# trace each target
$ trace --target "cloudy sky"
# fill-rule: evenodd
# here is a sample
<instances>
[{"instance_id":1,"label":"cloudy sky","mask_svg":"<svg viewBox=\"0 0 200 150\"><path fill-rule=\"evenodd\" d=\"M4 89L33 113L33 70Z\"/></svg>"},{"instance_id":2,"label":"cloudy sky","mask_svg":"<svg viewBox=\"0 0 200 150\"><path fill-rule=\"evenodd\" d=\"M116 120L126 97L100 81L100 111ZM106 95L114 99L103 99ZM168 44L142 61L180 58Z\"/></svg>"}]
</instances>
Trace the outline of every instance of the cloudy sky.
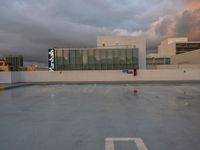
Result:
<instances>
[{"instance_id":1,"label":"cloudy sky","mask_svg":"<svg viewBox=\"0 0 200 150\"><path fill-rule=\"evenodd\" d=\"M118 35L145 36L147 39L147 46L148 50L155 50L160 41L161 40L167 37L180 36L188 36L190 40L200 40L200 0L0 0L0 55L13 54L23 54L25 61L43 63L47 62L47 52L48 48L57 47L96 47L96 35Z\"/></svg>"}]
</instances>

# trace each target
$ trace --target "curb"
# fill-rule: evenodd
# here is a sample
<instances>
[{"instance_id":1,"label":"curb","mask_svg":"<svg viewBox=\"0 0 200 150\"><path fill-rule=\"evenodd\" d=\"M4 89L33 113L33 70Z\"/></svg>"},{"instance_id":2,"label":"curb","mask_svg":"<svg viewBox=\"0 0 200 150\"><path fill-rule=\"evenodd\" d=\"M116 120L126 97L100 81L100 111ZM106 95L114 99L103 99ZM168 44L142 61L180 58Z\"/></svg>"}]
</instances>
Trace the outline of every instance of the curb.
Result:
<instances>
[{"instance_id":1,"label":"curb","mask_svg":"<svg viewBox=\"0 0 200 150\"><path fill-rule=\"evenodd\" d=\"M3 91L4 91L16 88L28 86L34 85L29 83L27 84L22 84L16 85L12 85L4 87L0 87L0 92Z\"/></svg>"},{"instance_id":2,"label":"curb","mask_svg":"<svg viewBox=\"0 0 200 150\"><path fill-rule=\"evenodd\" d=\"M101 82L96 81L92 81L78 82L74 81L70 82L37 82L25 83L15 84L11 85L13 84L6 86L2 86L1 84L0 88L0 92L16 88L28 86L37 85L48 85L65 84L72 85L77 84L81 85L90 84L114 84L112 85L119 84L156 84L154 85L159 84L173 85L176 84L200 84L200 80L196 81L193 81L190 80L186 81L136 81L132 82L128 81L130 82L124 81L99 81Z\"/></svg>"}]
</instances>

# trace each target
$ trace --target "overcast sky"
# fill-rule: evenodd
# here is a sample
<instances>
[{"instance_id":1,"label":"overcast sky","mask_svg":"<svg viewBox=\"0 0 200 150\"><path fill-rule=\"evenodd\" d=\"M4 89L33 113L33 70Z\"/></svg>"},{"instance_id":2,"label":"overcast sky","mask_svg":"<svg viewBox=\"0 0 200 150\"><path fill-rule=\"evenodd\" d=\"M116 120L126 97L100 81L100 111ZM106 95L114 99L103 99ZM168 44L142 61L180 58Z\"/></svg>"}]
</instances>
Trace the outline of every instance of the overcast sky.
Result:
<instances>
[{"instance_id":1,"label":"overcast sky","mask_svg":"<svg viewBox=\"0 0 200 150\"><path fill-rule=\"evenodd\" d=\"M120 35L143 36L147 37L147 46L148 50L154 50L163 38L177 36L188 36L190 40L200 40L200 0L0 0L0 55L11 54L19 54L23 55L26 61L34 61L42 63L47 62L47 52L48 48L57 47L96 47L96 36L101 35Z\"/></svg>"}]
</instances>

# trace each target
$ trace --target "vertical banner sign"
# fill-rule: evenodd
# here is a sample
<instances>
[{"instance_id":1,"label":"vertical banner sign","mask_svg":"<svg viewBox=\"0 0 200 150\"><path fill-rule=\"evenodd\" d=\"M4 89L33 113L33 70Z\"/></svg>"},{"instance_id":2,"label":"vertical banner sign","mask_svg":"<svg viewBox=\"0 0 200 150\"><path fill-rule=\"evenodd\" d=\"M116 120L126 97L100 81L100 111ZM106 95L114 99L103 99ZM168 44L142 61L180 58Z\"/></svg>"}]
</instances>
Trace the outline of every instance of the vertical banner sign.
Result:
<instances>
[{"instance_id":1,"label":"vertical banner sign","mask_svg":"<svg viewBox=\"0 0 200 150\"><path fill-rule=\"evenodd\" d=\"M49 48L48 53L49 59L48 57L49 61L49 71L55 71L55 53L54 55L55 51L54 49L50 49Z\"/></svg>"}]
</instances>

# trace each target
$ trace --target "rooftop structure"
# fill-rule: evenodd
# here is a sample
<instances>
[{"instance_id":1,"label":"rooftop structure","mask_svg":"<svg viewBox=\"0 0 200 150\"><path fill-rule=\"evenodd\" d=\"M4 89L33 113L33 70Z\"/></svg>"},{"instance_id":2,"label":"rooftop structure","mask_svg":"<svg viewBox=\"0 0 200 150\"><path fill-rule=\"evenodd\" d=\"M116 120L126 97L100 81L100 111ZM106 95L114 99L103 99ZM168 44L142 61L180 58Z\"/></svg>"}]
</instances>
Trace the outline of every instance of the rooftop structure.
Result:
<instances>
[{"instance_id":1,"label":"rooftop structure","mask_svg":"<svg viewBox=\"0 0 200 150\"><path fill-rule=\"evenodd\" d=\"M196 50L180 54L173 56L172 56L171 60L171 64L191 64L189 65L194 64L200 64L200 49Z\"/></svg>"},{"instance_id":2,"label":"rooftop structure","mask_svg":"<svg viewBox=\"0 0 200 150\"><path fill-rule=\"evenodd\" d=\"M0 63L1 68L0 70L5 71L21 71L23 68L23 58L22 56L10 55L8 56L6 56L0 59L1 65Z\"/></svg>"},{"instance_id":3,"label":"rooftop structure","mask_svg":"<svg viewBox=\"0 0 200 150\"><path fill-rule=\"evenodd\" d=\"M170 64L170 57L166 57L162 56L162 57L157 53L151 53L147 54L146 62L147 68L148 69L156 69L156 66L159 65L166 65Z\"/></svg>"},{"instance_id":4,"label":"rooftop structure","mask_svg":"<svg viewBox=\"0 0 200 150\"><path fill-rule=\"evenodd\" d=\"M10 69L10 68L6 62L6 60L4 59L0 59L0 71L9 71Z\"/></svg>"},{"instance_id":5,"label":"rooftop structure","mask_svg":"<svg viewBox=\"0 0 200 150\"><path fill-rule=\"evenodd\" d=\"M95 48L55 48L49 50L49 70L53 71L54 70L60 71L65 70L116 70L129 69L138 68L138 49L136 48L122 48L124 49L116 48L109 48L105 49Z\"/></svg>"},{"instance_id":6,"label":"rooftop structure","mask_svg":"<svg viewBox=\"0 0 200 150\"><path fill-rule=\"evenodd\" d=\"M10 56L6 56L5 59L7 64L11 67L11 71L20 71L23 67L23 57L22 56L8 55Z\"/></svg>"},{"instance_id":7,"label":"rooftop structure","mask_svg":"<svg viewBox=\"0 0 200 150\"><path fill-rule=\"evenodd\" d=\"M57 48L49 49L49 70L112 70L131 69L135 68L144 69L146 68L146 40L141 37L119 36L97 36L97 48Z\"/></svg>"},{"instance_id":8,"label":"rooftop structure","mask_svg":"<svg viewBox=\"0 0 200 150\"><path fill-rule=\"evenodd\" d=\"M127 48L138 48L139 52L139 68L142 69L146 69L146 39L144 37L140 37L124 36L98 36L97 39L97 48L105 48L103 49L110 48L122 48L120 49Z\"/></svg>"},{"instance_id":9,"label":"rooftop structure","mask_svg":"<svg viewBox=\"0 0 200 150\"><path fill-rule=\"evenodd\" d=\"M178 38L169 38L165 40L164 39L158 47L158 54L162 57L169 57L174 56L178 54L180 54L191 51L195 50L200 49L200 41L188 41L188 38L186 37L182 37Z\"/></svg>"}]
</instances>

